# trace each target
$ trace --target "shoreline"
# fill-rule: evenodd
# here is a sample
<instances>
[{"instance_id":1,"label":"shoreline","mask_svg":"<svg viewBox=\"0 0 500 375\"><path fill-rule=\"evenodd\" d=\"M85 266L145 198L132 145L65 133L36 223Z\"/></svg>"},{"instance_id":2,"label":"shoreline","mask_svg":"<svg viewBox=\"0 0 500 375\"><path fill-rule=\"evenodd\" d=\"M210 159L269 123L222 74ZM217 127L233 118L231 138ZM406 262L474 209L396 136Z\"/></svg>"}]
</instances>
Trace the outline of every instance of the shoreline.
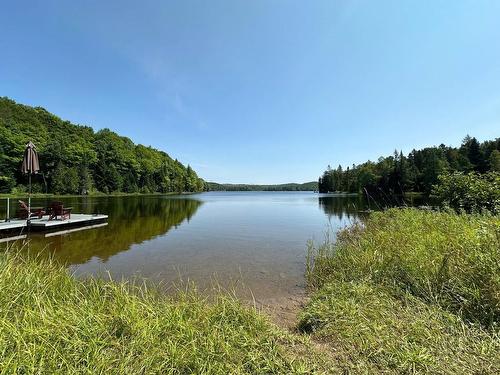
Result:
<instances>
[{"instance_id":1,"label":"shoreline","mask_svg":"<svg viewBox=\"0 0 500 375\"><path fill-rule=\"evenodd\" d=\"M76 198L99 197L122 197L149 196L164 196L187 195L192 195L202 193L202 192L170 192L166 193L112 193L108 194L102 193L95 193L83 195L73 194L65 194L61 195L57 194L33 193L31 194L31 198ZM19 198L26 198L30 194L26 193L24 194L0 194L0 198L10 198L14 199Z\"/></svg>"}]
</instances>

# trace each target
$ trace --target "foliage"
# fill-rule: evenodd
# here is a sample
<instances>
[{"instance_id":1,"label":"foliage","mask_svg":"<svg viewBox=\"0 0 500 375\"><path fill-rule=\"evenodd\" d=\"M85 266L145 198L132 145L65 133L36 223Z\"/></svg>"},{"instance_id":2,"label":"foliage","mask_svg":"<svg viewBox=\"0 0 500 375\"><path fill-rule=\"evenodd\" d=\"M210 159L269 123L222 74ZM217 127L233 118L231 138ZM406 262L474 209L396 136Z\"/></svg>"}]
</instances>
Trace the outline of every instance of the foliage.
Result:
<instances>
[{"instance_id":1,"label":"foliage","mask_svg":"<svg viewBox=\"0 0 500 375\"><path fill-rule=\"evenodd\" d=\"M444 174L440 176L438 184L434 186L433 192L439 199L443 206L452 208L456 210L463 210L467 212L480 212L484 209L496 214L500 214L500 173L496 172L490 172L482 175L472 172L465 174L461 172L456 172L452 174Z\"/></svg>"},{"instance_id":2,"label":"foliage","mask_svg":"<svg viewBox=\"0 0 500 375\"><path fill-rule=\"evenodd\" d=\"M303 184L294 183L271 185L260 185L238 184L220 184L213 182L207 182L207 189L211 191L318 191L318 186L317 182L313 181L314 182L301 183Z\"/></svg>"},{"instance_id":3,"label":"foliage","mask_svg":"<svg viewBox=\"0 0 500 375\"><path fill-rule=\"evenodd\" d=\"M220 296L211 304L192 293L181 293L175 298L169 298L145 285L141 287L119 283L93 280L77 281L63 269L50 262L8 253L0 254L0 369L2 373L121 374L206 374L306 373L312 369L305 361L298 359L285 349L285 343L291 343L292 338L273 327L267 320L253 310L242 307L235 299Z\"/></svg>"},{"instance_id":4,"label":"foliage","mask_svg":"<svg viewBox=\"0 0 500 375\"><path fill-rule=\"evenodd\" d=\"M438 147L430 147L419 150L413 150L405 157L402 152L395 151L393 156L382 157L375 163L370 161L344 169L340 166L336 169L328 168L319 179L319 192L338 192L367 193L371 195L384 197L411 191L429 194L437 181L440 174L457 171L466 173L473 171L481 174L490 171L494 171L500 169L500 138L490 141L486 141L480 144L475 138L467 136L459 148L449 147L442 144Z\"/></svg>"},{"instance_id":5,"label":"foliage","mask_svg":"<svg viewBox=\"0 0 500 375\"><path fill-rule=\"evenodd\" d=\"M0 176L0 193L10 193L14 187L15 186L15 182L13 178L12 177L4 176Z\"/></svg>"},{"instance_id":6,"label":"foliage","mask_svg":"<svg viewBox=\"0 0 500 375\"><path fill-rule=\"evenodd\" d=\"M27 183L27 177L20 173L20 164L26 143L30 140L36 144L41 164L41 174L33 177L34 191L67 194L84 194L94 189L105 193L118 192L164 192L199 191L204 190L204 183L190 167L186 167L163 152L150 147L135 144L129 139L106 129L95 132L90 127L75 125L61 119L39 107L35 108L18 104L7 98L0 98L0 192L10 192L15 186Z\"/></svg>"},{"instance_id":7,"label":"foliage","mask_svg":"<svg viewBox=\"0 0 500 375\"><path fill-rule=\"evenodd\" d=\"M490 156L489 161L491 171L498 172L500 173L500 151L498 150L493 150L493 151Z\"/></svg>"}]
</instances>

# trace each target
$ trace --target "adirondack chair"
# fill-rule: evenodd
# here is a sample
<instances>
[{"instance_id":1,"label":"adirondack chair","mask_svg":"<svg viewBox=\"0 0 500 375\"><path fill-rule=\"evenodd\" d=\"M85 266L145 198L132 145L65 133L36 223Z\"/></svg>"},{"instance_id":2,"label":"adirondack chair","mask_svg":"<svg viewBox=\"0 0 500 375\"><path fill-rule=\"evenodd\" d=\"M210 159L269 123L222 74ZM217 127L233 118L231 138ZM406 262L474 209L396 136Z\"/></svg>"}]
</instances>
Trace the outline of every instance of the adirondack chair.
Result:
<instances>
[{"instance_id":1,"label":"adirondack chair","mask_svg":"<svg viewBox=\"0 0 500 375\"><path fill-rule=\"evenodd\" d=\"M31 215L29 215L29 210L28 206L24 201L20 200L18 201L20 205L18 211L17 216L22 219L26 219L35 217L41 219L46 212L43 207L31 207Z\"/></svg>"},{"instance_id":2,"label":"adirondack chair","mask_svg":"<svg viewBox=\"0 0 500 375\"><path fill-rule=\"evenodd\" d=\"M57 219L58 215L59 216L61 220L70 219L71 215L72 207L64 207L63 203L58 201L56 201L51 203L49 210L50 213L49 220Z\"/></svg>"}]
</instances>

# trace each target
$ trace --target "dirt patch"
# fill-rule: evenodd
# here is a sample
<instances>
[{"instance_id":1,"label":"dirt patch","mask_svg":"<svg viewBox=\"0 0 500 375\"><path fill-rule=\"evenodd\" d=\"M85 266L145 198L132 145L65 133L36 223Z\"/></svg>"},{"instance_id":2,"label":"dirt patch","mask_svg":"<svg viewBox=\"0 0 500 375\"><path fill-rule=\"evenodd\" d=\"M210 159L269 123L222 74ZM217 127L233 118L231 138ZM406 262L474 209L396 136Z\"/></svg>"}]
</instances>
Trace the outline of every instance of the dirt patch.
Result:
<instances>
[{"instance_id":1,"label":"dirt patch","mask_svg":"<svg viewBox=\"0 0 500 375\"><path fill-rule=\"evenodd\" d=\"M290 331L295 331L297 324L299 314L309 299L305 291L301 291L291 296L260 299L255 301L255 307L270 317L275 324Z\"/></svg>"}]
</instances>

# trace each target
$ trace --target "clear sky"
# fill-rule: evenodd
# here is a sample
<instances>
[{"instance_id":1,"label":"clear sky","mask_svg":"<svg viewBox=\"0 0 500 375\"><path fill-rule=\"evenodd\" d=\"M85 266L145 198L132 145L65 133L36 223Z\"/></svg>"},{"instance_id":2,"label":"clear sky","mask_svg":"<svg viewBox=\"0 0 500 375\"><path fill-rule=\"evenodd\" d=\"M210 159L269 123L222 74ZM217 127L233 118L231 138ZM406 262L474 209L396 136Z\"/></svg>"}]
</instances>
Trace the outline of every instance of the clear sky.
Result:
<instances>
[{"instance_id":1,"label":"clear sky","mask_svg":"<svg viewBox=\"0 0 500 375\"><path fill-rule=\"evenodd\" d=\"M25 104L41 106L65 119L99 129L107 127L140 143L164 150L184 163L189 163L206 180L219 182L264 183L304 182L316 179L328 165L349 165L391 154L395 148L408 152L413 148L439 144L458 145L467 132L481 140L500 136L500 1L380 1L288 0L66 1L16 1L3 1L0 12L0 94Z\"/></svg>"}]
</instances>

